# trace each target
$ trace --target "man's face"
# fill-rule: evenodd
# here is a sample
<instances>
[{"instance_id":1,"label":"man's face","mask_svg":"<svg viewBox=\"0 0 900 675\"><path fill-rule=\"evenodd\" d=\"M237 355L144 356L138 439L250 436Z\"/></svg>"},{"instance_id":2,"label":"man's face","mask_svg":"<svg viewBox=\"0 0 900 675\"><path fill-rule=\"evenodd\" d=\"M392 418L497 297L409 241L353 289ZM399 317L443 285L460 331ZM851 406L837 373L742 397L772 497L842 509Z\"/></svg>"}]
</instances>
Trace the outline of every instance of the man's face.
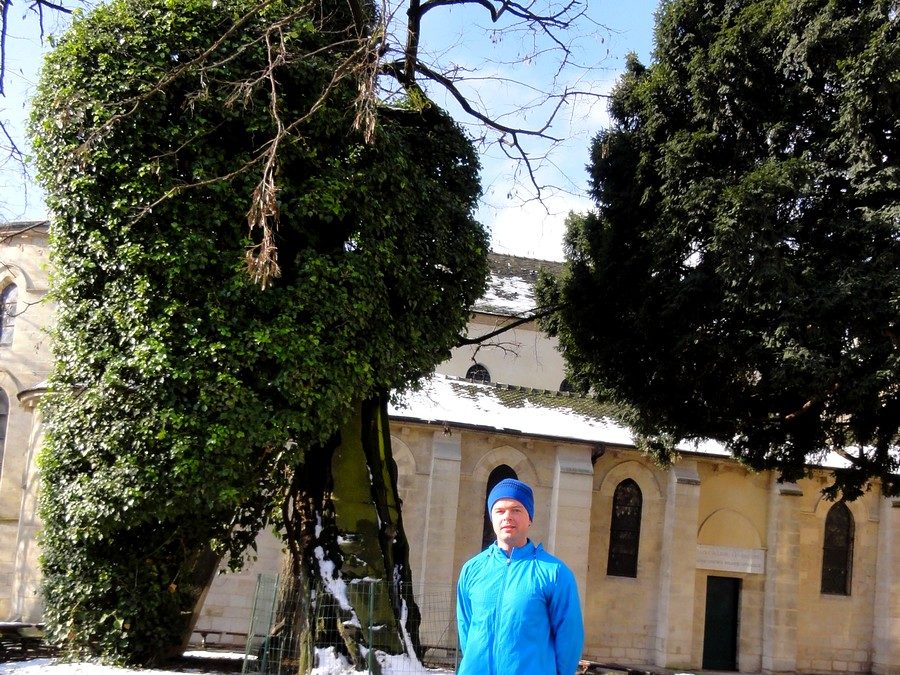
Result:
<instances>
[{"instance_id":1,"label":"man's face","mask_svg":"<svg viewBox=\"0 0 900 675\"><path fill-rule=\"evenodd\" d=\"M491 509L491 522L500 548L506 551L523 546L527 541L528 537L527 533L531 525L531 520L523 504L516 500L503 498L496 501Z\"/></svg>"}]
</instances>

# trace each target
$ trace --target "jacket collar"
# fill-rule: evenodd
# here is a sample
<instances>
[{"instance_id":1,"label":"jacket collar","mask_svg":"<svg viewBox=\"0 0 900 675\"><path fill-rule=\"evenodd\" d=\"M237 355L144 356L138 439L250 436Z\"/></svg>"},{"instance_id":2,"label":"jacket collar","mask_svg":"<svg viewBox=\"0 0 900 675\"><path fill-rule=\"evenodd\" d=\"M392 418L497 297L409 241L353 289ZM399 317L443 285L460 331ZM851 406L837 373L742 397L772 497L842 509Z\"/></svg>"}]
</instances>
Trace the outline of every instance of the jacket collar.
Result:
<instances>
[{"instance_id":1,"label":"jacket collar","mask_svg":"<svg viewBox=\"0 0 900 675\"><path fill-rule=\"evenodd\" d=\"M542 545L535 545L531 539L529 538L524 546L512 549L510 557L498 546L496 540L490 547L492 556L500 558L504 560L510 559L514 561L528 558L535 557L538 551L541 549Z\"/></svg>"}]
</instances>

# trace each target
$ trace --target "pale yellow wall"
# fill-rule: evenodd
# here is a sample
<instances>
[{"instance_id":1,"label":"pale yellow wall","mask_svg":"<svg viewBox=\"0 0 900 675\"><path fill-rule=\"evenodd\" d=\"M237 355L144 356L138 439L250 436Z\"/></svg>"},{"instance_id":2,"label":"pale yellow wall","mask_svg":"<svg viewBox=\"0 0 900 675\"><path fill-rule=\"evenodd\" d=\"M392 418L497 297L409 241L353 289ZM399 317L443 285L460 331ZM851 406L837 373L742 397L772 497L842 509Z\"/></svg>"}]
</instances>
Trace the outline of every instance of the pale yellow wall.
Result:
<instances>
[{"instance_id":1,"label":"pale yellow wall","mask_svg":"<svg viewBox=\"0 0 900 675\"><path fill-rule=\"evenodd\" d=\"M13 619L28 622L40 622L43 612L43 603L40 593L40 577L38 536L41 526L38 510L39 475L37 467L37 456L39 449L43 446L44 430L41 412L36 407L40 394L23 396L21 401L22 411L32 416L32 427L27 446L26 467L21 486L22 490L22 502L16 540L12 585L10 589L11 608L8 616Z\"/></svg>"},{"instance_id":2,"label":"pale yellow wall","mask_svg":"<svg viewBox=\"0 0 900 675\"><path fill-rule=\"evenodd\" d=\"M534 323L529 323L509 331L491 341L502 346L466 346L452 349L451 358L437 366L436 371L440 374L464 378L468 369L476 362L488 368L493 382L557 391L565 375L563 358L557 349L558 341L539 331ZM483 314L473 314L467 328L469 337L478 337L494 330L506 321L503 317Z\"/></svg>"},{"instance_id":3,"label":"pale yellow wall","mask_svg":"<svg viewBox=\"0 0 900 675\"><path fill-rule=\"evenodd\" d=\"M698 532L698 544L746 548L762 548L766 539L766 531L768 496L768 474L754 474L731 461L713 461L698 462L698 471L701 481Z\"/></svg>"},{"instance_id":4,"label":"pale yellow wall","mask_svg":"<svg viewBox=\"0 0 900 675\"><path fill-rule=\"evenodd\" d=\"M882 675L898 672L900 662L900 497L881 498L879 506L879 533L876 593L874 639L873 672Z\"/></svg>"},{"instance_id":5,"label":"pale yellow wall","mask_svg":"<svg viewBox=\"0 0 900 675\"><path fill-rule=\"evenodd\" d=\"M547 461L543 471L539 471L540 457L526 454L524 439L462 431L462 457L459 493L459 508L456 525L455 568L457 572L463 563L481 550L484 514L486 509L486 488L489 475L493 469L502 464L510 466L520 478L533 486L535 493L535 518L531 530L532 539L540 542L546 538L548 521L546 510L542 511L537 505L544 503L549 504L549 490L546 486L552 469Z\"/></svg>"},{"instance_id":6,"label":"pale yellow wall","mask_svg":"<svg viewBox=\"0 0 900 675\"><path fill-rule=\"evenodd\" d=\"M822 480L803 480L799 484L803 491L800 532L800 574L798 599L800 616L808 619L799 622L797 668L801 671L868 672L871 665L876 560L878 499L874 493L867 493L857 501L847 504L855 520L855 533L851 592L849 596L829 595L820 593L822 554L825 518L832 503L821 498L820 491L826 482Z\"/></svg>"},{"instance_id":7,"label":"pale yellow wall","mask_svg":"<svg viewBox=\"0 0 900 675\"><path fill-rule=\"evenodd\" d=\"M191 640L195 644L205 644L210 647L223 646L244 647L257 595L257 587L260 574L270 576L279 572L282 555L282 544L271 532L263 531L256 538L257 551L246 553L245 567L239 572L226 572L224 568L214 579L202 604ZM260 598L259 612L272 599Z\"/></svg>"},{"instance_id":8,"label":"pale yellow wall","mask_svg":"<svg viewBox=\"0 0 900 675\"><path fill-rule=\"evenodd\" d=\"M46 300L47 286L46 251L47 237L45 227L19 233L22 227L0 226L0 291L10 283L15 283L18 291L15 323L12 344L0 346L0 385L9 401L5 446L0 463L0 620L21 618L23 611L21 601L14 596L14 589L22 588L16 566L16 559L21 556L20 515L27 495L26 490L33 482L34 469L30 443L34 425L33 408L20 403L17 397L20 393L33 387L47 377L51 358L49 339L45 333L52 320L52 308ZM34 516L30 512L25 519L31 521Z\"/></svg>"},{"instance_id":9,"label":"pale yellow wall","mask_svg":"<svg viewBox=\"0 0 900 675\"><path fill-rule=\"evenodd\" d=\"M402 502L401 515L405 532L410 541L423 541L425 536L424 529L426 518L425 509L428 490L428 478L431 465L430 456L425 454L424 446L426 442L430 442L430 434L419 432L411 432L410 427L392 428L393 433L391 438L393 454L398 468L398 488ZM422 564L421 550L410 550L410 561L414 584L417 588L421 580Z\"/></svg>"},{"instance_id":10,"label":"pale yellow wall","mask_svg":"<svg viewBox=\"0 0 900 675\"><path fill-rule=\"evenodd\" d=\"M714 460L698 461L697 468L701 483L697 538L697 544L702 545L746 549L764 549L766 545L769 493L771 479L768 473L754 473L734 462ZM759 671L762 662L764 575L698 569L694 603L694 638L692 652L695 664L702 665L707 580L708 576L721 576L741 579L741 588L739 618L739 636L737 648L738 668L743 671Z\"/></svg>"},{"instance_id":11,"label":"pale yellow wall","mask_svg":"<svg viewBox=\"0 0 900 675\"><path fill-rule=\"evenodd\" d=\"M594 466L594 493L590 526L587 598L584 609L586 630L585 654L593 660L652 664L653 640L655 630L657 603L656 591L661 553L661 523L663 518L665 477L662 471L642 459L635 452L606 451ZM607 576L607 566L613 495L618 484L629 478L637 482L642 494L642 517L636 578Z\"/></svg>"},{"instance_id":12,"label":"pale yellow wall","mask_svg":"<svg viewBox=\"0 0 900 675\"><path fill-rule=\"evenodd\" d=\"M632 448L608 448L587 471L592 489L581 505L590 518L584 523L585 569L575 571L583 581L587 658L652 666L663 642L678 638L683 626L689 631L686 653L678 657L698 669L702 658L706 584L710 575L739 577L742 581L738 658L740 671L761 671L764 634L766 575L697 569L686 582L682 573L675 584L694 588L672 588L662 614L660 594L664 589L664 516L669 513L680 543L762 550L770 543L772 474L753 474L729 459L690 456L700 486L691 484L692 469L672 482L673 471L659 468ZM480 550L486 482L492 468L506 463L535 488L536 515L531 534L536 543L550 541L553 503L561 504L559 485L569 485L559 472L560 446L554 442L506 434L453 428L439 474L432 474L441 426L397 421L391 429L414 583L425 593L446 592L446 610L452 618L452 590L462 563ZM897 532L879 532L879 519L898 510L886 507L875 490L849 505L856 525L851 596L825 596L819 592L824 521L830 504L820 499L826 476L799 481L796 507L783 511L792 533L783 550L798 550L798 563L775 570L774 587L796 589L796 603L773 611L796 611L796 636L779 643L779 659L796 644L796 672L866 672L871 668L877 632L882 643L900 633L895 597L900 597L896 572L875 577L880 536L882 568L895 557ZM46 234L34 231L0 245L0 261L6 265L0 286L13 279L19 288L19 306L29 306L17 320L13 345L0 347L0 385L11 401L6 449L0 469L0 619L39 620L39 611L35 500L37 480L34 458L41 434L31 396L20 402L18 395L46 378L50 362L50 344L42 329L52 321L52 309L46 302ZM197 628L219 642L218 632L239 634L247 629L258 573L277 573L282 549L277 539L265 532L259 539L259 553L242 574L217 577L201 610ZM508 350L481 347L475 359L490 369L494 381L555 390L564 376L563 362L552 341L528 324L501 338ZM642 488L643 508L637 579L606 576L612 496L618 482L631 477ZM450 535L440 575L426 573L426 562L436 560L428 545L438 532ZM437 372L463 377L475 347L458 350ZM697 496L691 508L667 509L673 485ZM483 334L498 325L499 317L475 313L470 326L472 335ZM885 662L878 664L878 672L900 673L896 648L882 644ZM564 534L571 553L573 527L555 522L553 537ZM434 497L459 501L455 508L427 503ZM568 445L565 452L590 454L588 445ZM684 568L691 550L679 545L676 552ZM876 617L876 607L886 607L890 617ZM770 625L770 632L793 622Z\"/></svg>"}]
</instances>

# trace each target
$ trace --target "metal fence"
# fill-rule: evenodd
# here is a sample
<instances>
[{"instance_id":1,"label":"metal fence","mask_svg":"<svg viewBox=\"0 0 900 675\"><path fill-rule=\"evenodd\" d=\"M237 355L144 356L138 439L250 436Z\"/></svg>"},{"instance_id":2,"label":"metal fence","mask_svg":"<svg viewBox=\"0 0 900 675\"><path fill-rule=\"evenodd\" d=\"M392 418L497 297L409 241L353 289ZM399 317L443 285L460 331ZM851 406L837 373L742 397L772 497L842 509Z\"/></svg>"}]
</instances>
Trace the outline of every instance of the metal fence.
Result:
<instances>
[{"instance_id":1,"label":"metal fence","mask_svg":"<svg viewBox=\"0 0 900 675\"><path fill-rule=\"evenodd\" d=\"M246 675L307 675L299 672L299 642L285 617L301 611L309 623L314 626L320 616L334 610L339 602L334 595L323 593L318 589L311 593L283 588L275 575L259 575L246 646L242 673ZM452 587L448 585L414 593L416 605L421 615L418 634L421 647L419 656L393 656L377 649L365 651L365 672L395 675L435 675L455 672L459 660L454 613L455 598ZM356 608L370 609L354 614L368 624L354 626L366 644L377 644L373 637L381 626L373 624L374 606L386 599L389 589L382 581L361 581L346 588L346 601ZM311 673L338 673L353 670L349 664L342 668L344 638L339 631L324 633L319 629Z\"/></svg>"}]
</instances>

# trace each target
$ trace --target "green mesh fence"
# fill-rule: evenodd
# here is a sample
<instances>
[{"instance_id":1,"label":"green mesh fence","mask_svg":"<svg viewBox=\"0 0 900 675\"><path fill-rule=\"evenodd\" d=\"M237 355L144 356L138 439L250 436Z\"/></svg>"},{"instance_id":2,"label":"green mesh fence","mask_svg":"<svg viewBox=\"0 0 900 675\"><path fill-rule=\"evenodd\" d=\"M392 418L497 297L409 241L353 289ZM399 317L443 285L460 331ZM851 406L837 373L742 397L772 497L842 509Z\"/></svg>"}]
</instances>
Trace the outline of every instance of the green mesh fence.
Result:
<instances>
[{"instance_id":1,"label":"green mesh fence","mask_svg":"<svg viewBox=\"0 0 900 675\"><path fill-rule=\"evenodd\" d=\"M305 593L298 590L286 593L275 575L259 575L254 604L249 627L242 673L246 675L299 675L350 672L354 669L341 658L343 639L337 630L330 632L318 630L317 645L312 667L301 674L299 664L299 636L295 634L294 623L289 618L300 612L310 624L316 625L319 617L330 612L338 601L334 596L319 592ZM365 668L360 672L377 673L383 675L435 675L454 672L459 660L454 612L455 595L450 585L442 587L432 587L414 594L421 617L419 628L420 654L416 657L388 655L375 649L365 653ZM345 587L345 597L354 608L373 608L390 593L383 581L358 581ZM365 644L378 644L378 625L358 625ZM361 616L372 616L374 612L360 611Z\"/></svg>"}]
</instances>

